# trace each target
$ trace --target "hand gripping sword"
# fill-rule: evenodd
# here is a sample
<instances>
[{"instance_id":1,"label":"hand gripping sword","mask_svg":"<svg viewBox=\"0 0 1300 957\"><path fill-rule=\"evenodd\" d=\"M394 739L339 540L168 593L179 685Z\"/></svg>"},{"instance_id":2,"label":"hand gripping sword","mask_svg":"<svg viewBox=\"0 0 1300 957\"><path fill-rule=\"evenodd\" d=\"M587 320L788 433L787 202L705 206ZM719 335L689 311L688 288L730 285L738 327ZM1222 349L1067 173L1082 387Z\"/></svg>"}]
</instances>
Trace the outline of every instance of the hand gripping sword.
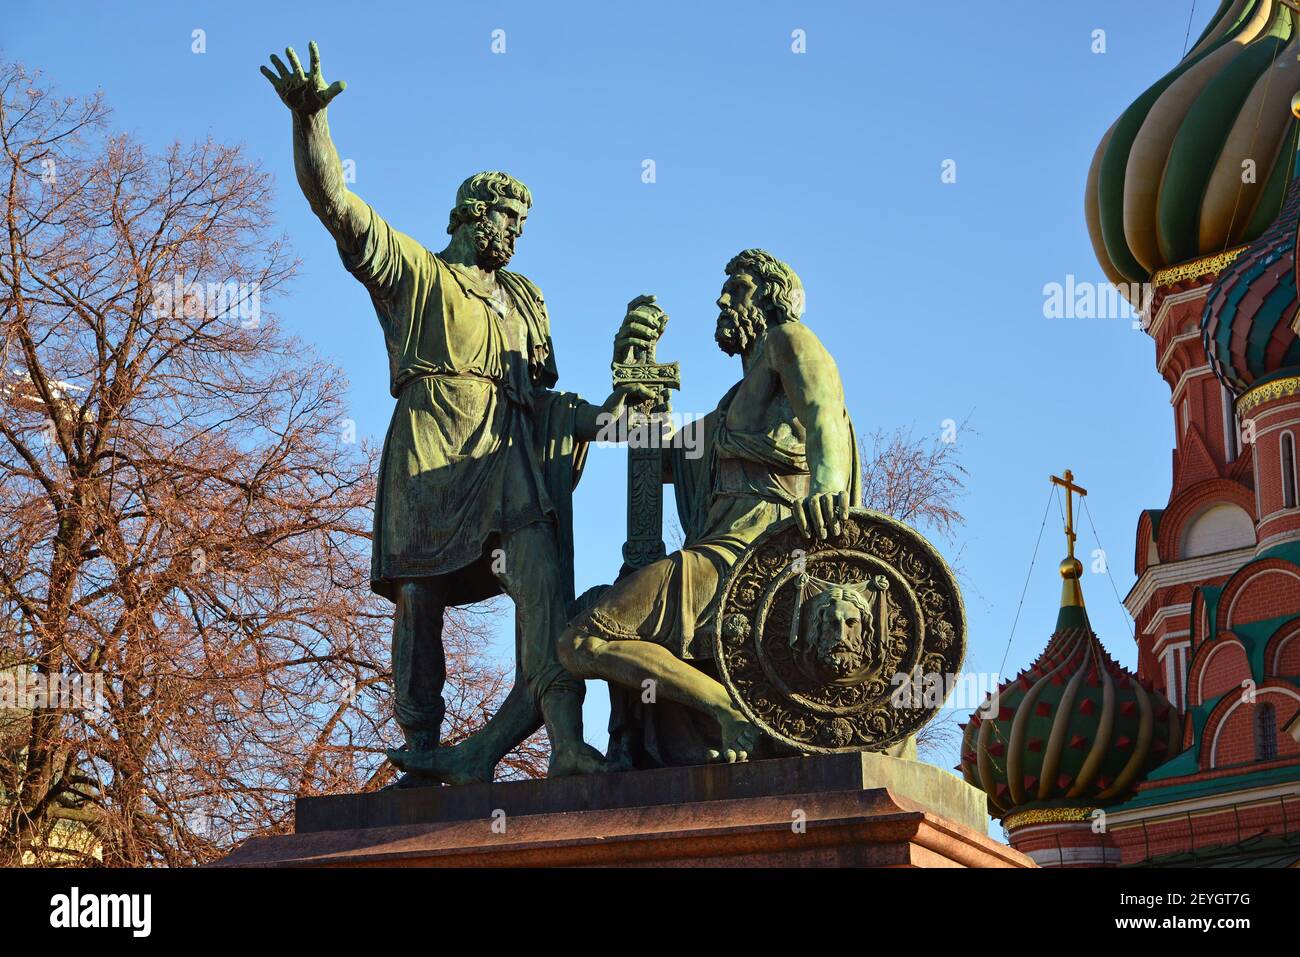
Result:
<instances>
[{"instance_id":1,"label":"hand gripping sword","mask_svg":"<svg viewBox=\"0 0 1300 957\"><path fill-rule=\"evenodd\" d=\"M627 534L622 550L624 564L619 577L664 557L666 553L662 532L663 508L663 461L664 417L670 410L668 389L680 389L679 363L658 363L656 359L657 338L645 347L630 347L624 360L611 363L613 387L635 384L654 386L658 391L657 397L629 407L627 412L628 452ZM645 297L645 301L653 301L653 297Z\"/></svg>"}]
</instances>

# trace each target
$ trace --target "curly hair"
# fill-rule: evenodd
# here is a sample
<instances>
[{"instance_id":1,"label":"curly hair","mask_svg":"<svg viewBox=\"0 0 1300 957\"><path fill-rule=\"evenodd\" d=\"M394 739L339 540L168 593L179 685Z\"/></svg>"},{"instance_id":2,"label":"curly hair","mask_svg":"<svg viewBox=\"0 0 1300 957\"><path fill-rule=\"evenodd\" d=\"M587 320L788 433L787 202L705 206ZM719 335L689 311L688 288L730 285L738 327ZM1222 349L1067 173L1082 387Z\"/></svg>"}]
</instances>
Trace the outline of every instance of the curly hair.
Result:
<instances>
[{"instance_id":1,"label":"curly hair","mask_svg":"<svg viewBox=\"0 0 1300 957\"><path fill-rule=\"evenodd\" d=\"M457 190L455 207L450 212L447 232L453 235L460 225L481 221L490 207L508 198L521 202L529 208L532 204L531 193L523 183L508 174L498 171L483 171L475 174L466 179Z\"/></svg>"},{"instance_id":2,"label":"curly hair","mask_svg":"<svg viewBox=\"0 0 1300 957\"><path fill-rule=\"evenodd\" d=\"M762 299L770 308L776 323L798 321L804 311L804 290L800 279L790 266L762 249L752 248L741 251L726 264L725 271L726 276L733 276L742 271L747 272L762 280L763 288Z\"/></svg>"}]
</instances>

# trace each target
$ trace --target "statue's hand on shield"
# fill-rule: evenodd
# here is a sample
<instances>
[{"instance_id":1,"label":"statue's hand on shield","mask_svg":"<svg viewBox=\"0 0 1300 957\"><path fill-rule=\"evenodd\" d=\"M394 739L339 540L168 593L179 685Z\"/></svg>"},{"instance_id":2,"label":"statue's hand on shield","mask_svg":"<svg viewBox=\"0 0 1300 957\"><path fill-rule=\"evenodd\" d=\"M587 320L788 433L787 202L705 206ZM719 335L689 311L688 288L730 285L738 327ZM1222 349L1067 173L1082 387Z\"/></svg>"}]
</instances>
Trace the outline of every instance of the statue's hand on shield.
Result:
<instances>
[{"instance_id":1,"label":"statue's hand on shield","mask_svg":"<svg viewBox=\"0 0 1300 957\"><path fill-rule=\"evenodd\" d=\"M346 88L346 83L340 80L328 85L323 78L317 45L313 40L309 45L309 70L305 72L293 48L289 47L285 50L289 63L288 67L273 53L270 58L277 71L273 72L265 66L261 66L261 73L269 80L284 103L296 114L304 119L322 110L340 93Z\"/></svg>"},{"instance_id":2,"label":"statue's hand on shield","mask_svg":"<svg viewBox=\"0 0 1300 957\"><path fill-rule=\"evenodd\" d=\"M801 532L807 539L822 540L839 535L850 511L850 497L848 491L814 493L795 502L792 508L794 517Z\"/></svg>"}]
</instances>

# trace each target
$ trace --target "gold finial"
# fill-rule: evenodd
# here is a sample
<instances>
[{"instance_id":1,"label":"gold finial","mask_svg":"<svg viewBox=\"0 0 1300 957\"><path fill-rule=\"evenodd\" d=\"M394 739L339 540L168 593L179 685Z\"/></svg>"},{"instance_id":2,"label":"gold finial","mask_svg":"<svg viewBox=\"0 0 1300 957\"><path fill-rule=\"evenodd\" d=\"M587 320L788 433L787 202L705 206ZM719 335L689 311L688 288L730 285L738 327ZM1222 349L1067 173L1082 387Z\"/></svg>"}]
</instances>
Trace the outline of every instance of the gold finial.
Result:
<instances>
[{"instance_id":1,"label":"gold finial","mask_svg":"<svg viewBox=\"0 0 1300 957\"><path fill-rule=\"evenodd\" d=\"M1050 480L1053 484L1065 488L1067 494L1065 531L1068 551L1067 557L1060 564L1060 573L1063 579L1062 607L1074 606L1083 607L1084 603L1079 580L1083 571L1082 564L1075 556L1075 544L1077 537L1074 527L1073 514L1073 494L1077 493L1081 497L1087 495L1087 490L1074 483L1074 476L1071 470L1066 469L1062 477L1050 476Z\"/></svg>"}]
</instances>

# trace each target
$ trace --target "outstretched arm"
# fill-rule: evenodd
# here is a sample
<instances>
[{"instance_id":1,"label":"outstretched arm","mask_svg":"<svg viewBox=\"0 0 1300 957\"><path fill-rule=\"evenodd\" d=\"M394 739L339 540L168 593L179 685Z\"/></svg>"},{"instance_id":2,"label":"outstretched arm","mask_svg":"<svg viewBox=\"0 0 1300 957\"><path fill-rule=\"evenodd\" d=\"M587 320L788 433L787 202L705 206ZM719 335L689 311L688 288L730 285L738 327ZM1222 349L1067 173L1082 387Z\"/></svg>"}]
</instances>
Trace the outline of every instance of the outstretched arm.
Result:
<instances>
[{"instance_id":1,"label":"outstretched arm","mask_svg":"<svg viewBox=\"0 0 1300 957\"><path fill-rule=\"evenodd\" d=\"M848 516L853 454L852 439L841 380L834 360L812 331L800 323L790 322L771 328L768 334L771 362L795 414L806 430L806 451L811 478L809 496L794 509L796 520L804 534L822 538L839 533L842 521Z\"/></svg>"},{"instance_id":2,"label":"outstretched arm","mask_svg":"<svg viewBox=\"0 0 1300 957\"><path fill-rule=\"evenodd\" d=\"M329 134L326 106L347 87L341 80L327 85L323 78L317 45L314 41L309 44L310 67L305 73L294 50L286 47L287 67L274 53L271 58L275 73L264 65L261 69L293 116L293 140L295 168L299 184L313 211L334 237L342 250L358 253L370 223L370 211L367 205L346 187L340 158Z\"/></svg>"}]
</instances>

